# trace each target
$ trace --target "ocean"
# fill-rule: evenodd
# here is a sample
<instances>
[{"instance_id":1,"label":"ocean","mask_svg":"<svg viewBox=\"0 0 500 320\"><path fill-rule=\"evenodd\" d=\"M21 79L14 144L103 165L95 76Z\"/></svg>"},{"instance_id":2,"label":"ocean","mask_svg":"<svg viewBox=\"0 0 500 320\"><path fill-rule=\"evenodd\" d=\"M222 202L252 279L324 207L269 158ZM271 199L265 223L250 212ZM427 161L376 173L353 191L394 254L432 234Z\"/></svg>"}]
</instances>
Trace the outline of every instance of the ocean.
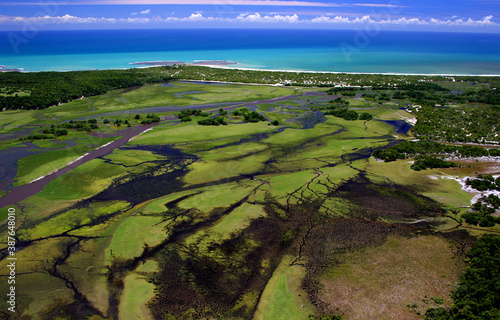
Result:
<instances>
[{"instance_id":1,"label":"ocean","mask_svg":"<svg viewBox=\"0 0 500 320\"><path fill-rule=\"evenodd\" d=\"M151 61L182 61L187 63L199 60L226 60L236 63L227 67L273 70L312 71L360 73L450 74L461 75L500 75L500 34L445 33L427 32L405 32L385 31L369 33L353 30L237 29L157 29L153 30L105 30L37 31L25 35L21 32L0 32L0 65L5 69L17 68L26 71L61 71L141 67L129 63Z\"/></svg>"}]
</instances>

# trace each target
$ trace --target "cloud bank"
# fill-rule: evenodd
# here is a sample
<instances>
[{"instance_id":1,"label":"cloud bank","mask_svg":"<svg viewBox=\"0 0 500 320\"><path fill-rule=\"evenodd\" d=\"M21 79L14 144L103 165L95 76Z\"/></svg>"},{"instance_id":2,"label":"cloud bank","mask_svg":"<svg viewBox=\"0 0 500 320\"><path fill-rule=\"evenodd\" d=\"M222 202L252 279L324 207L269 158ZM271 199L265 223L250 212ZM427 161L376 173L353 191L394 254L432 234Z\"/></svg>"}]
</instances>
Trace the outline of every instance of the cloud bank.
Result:
<instances>
[{"instance_id":1,"label":"cloud bank","mask_svg":"<svg viewBox=\"0 0 500 320\"><path fill-rule=\"evenodd\" d=\"M396 19L391 18L381 19L376 19L369 15L358 17L334 16L320 16L310 19L300 19L297 14L289 15L283 15L277 14L271 15L263 15L259 13L249 14L241 14L234 18L230 18L205 16L201 13L193 13L187 17L168 17L164 18L160 17L139 17L139 14L145 15L150 13L149 9L136 14L131 18L82 17L69 15L55 16L26 17L0 16L0 25L4 25L8 24L12 25L29 23L34 24L110 24L122 23L133 24L155 23L158 24L198 22L213 23L213 22L231 24L289 24L328 25L363 25L367 24L388 25L407 25L430 26L472 26L476 27L487 26L500 26L492 20L493 16L487 16L479 20L470 19L440 19L432 18L426 19L401 17Z\"/></svg>"}]
</instances>

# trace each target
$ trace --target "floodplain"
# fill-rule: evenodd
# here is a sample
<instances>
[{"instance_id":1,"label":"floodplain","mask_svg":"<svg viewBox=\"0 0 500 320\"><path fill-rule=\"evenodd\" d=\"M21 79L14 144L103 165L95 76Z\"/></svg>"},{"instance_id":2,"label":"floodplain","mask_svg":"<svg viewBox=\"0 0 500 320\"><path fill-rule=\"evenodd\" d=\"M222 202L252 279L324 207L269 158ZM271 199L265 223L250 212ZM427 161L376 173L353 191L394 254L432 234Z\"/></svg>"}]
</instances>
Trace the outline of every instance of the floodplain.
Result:
<instances>
[{"instance_id":1,"label":"floodplain","mask_svg":"<svg viewBox=\"0 0 500 320\"><path fill-rule=\"evenodd\" d=\"M457 181L431 177L468 174L455 168L412 171L408 159L384 164L371 156L373 151L413 138L411 130L401 130L401 122L413 118L396 103L373 102L362 97L346 99L355 110L369 113L373 119L350 121L321 112L335 97L318 88L187 82L177 81L114 91L41 110L0 112L1 137L0 148L15 166L1 177L4 194L50 173L56 175L40 192L11 205L17 210L17 268L18 319L316 319L339 315L346 319L421 319L427 307L451 304L450 295L464 268L465 251L473 242L467 232L499 232L498 228L471 227L459 219L474 195L463 191ZM135 127L151 112L162 120L104 156L97 157L57 177L57 170L94 149L122 137L126 122ZM96 118L99 128L89 133L70 130L69 135L50 140L18 141L19 136L36 133L50 125ZM201 109L213 119L223 108L227 113L227 125L205 126L196 123L203 117L192 116L192 121L180 122L176 113L189 109ZM267 121L249 122L232 112L245 109L261 114ZM6 235L6 224L2 224L0 235ZM2 242L2 259L8 252Z\"/></svg>"}]
</instances>

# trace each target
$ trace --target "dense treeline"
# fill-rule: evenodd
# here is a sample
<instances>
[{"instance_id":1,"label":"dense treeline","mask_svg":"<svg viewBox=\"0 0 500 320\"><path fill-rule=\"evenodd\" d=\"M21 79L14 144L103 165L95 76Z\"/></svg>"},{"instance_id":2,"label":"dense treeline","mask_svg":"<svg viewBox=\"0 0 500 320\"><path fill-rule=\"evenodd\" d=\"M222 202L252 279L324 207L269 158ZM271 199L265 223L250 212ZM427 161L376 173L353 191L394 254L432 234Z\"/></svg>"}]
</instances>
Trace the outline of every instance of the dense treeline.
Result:
<instances>
[{"instance_id":1,"label":"dense treeline","mask_svg":"<svg viewBox=\"0 0 500 320\"><path fill-rule=\"evenodd\" d=\"M154 114L147 114L146 119L141 121L141 124L145 125L148 124L160 122L160 117Z\"/></svg>"},{"instance_id":2,"label":"dense treeline","mask_svg":"<svg viewBox=\"0 0 500 320\"><path fill-rule=\"evenodd\" d=\"M51 126L43 129L41 134L27 135L29 136L19 138L20 141L33 140L49 139L53 139L62 136L68 135L68 129L72 129L77 131L92 132L90 131L100 128L97 124L97 120L94 119L90 119L86 121L74 121L72 120L67 123L64 123L57 125L52 124Z\"/></svg>"},{"instance_id":3,"label":"dense treeline","mask_svg":"<svg viewBox=\"0 0 500 320\"><path fill-rule=\"evenodd\" d=\"M373 116L371 114L367 113L363 113L359 114L355 111L354 110L350 110L347 108L335 108L324 112L325 115L332 115L336 117L342 118L345 120L353 121L356 120L372 120Z\"/></svg>"},{"instance_id":4,"label":"dense treeline","mask_svg":"<svg viewBox=\"0 0 500 320\"><path fill-rule=\"evenodd\" d=\"M356 86L355 90L371 89L367 87L371 87L377 90L393 90L405 85L417 85L413 89L427 90L426 84L433 81L448 82L452 82L453 78L442 76L391 75L371 74L346 74L324 73L298 72L276 72L260 70L247 70L225 69L214 68L199 66L172 66L166 68L178 71L173 78L179 79L252 83L275 84L306 86L333 87L348 91L348 86ZM500 79L493 77L465 76L467 77L453 77L456 82L462 81L474 83L489 83L496 86L500 83ZM447 89L439 89L439 91L447 92Z\"/></svg>"},{"instance_id":5,"label":"dense treeline","mask_svg":"<svg viewBox=\"0 0 500 320\"><path fill-rule=\"evenodd\" d=\"M148 83L164 82L172 79L189 80L218 81L307 86L334 87L339 88L347 95L352 95L351 90L396 90L400 97L413 97L416 101L424 99L431 101L445 101L449 99L460 102L480 102L494 104L500 104L500 97L498 91L485 89L467 90L460 94L455 94L432 81L452 82L451 77L435 76L388 75L341 74L296 72L279 72L212 68L200 66L167 66L151 68L136 68L125 70L103 70L87 71L27 73L9 72L0 73L0 109L29 109L44 108L77 99L83 96L90 96L102 94L110 90L144 85ZM497 87L500 83L500 79L493 77L455 77L455 81L463 81L477 83L485 83Z\"/></svg>"},{"instance_id":6,"label":"dense treeline","mask_svg":"<svg viewBox=\"0 0 500 320\"><path fill-rule=\"evenodd\" d=\"M197 109L198 110L187 109L179 112L177 115L181 122L185 122L192 121L191 116L196 116L207 117L210 115L209 114Z\"/></svg>"},{"instance_id":7,"label":"dense treeline","mask_svg":"<svg viewBox=\"0 0 500 320\"><path fill-rule=\"evenodd\" d=\"M251 122L253 123L263 121L267 121L267 119L262 115L255 111L251 111L247 109L249 108L243 107L233 111L232 115L237 117L242 115L246 123L247 122Z\"/></svg>"},{"instance_id":8,"label":"dense treeline","mask_svg":"<svg viewBox=\"0 0 500 320\"><path fill-rule=\"evenodd\" d=\"M472 146L464 146L448 145L428 140L423 140L421 141L406 141L390 147L384 150L378 149L373 152L374 157L388 162L400 159L412 158L421 155L423 156L428 155L442 155L460 157L471 157L494 156L500 156L500 150L496 149L488 149Z\"/></svg>"},{"instance_id":9,"label":"dense treeline","mask_svg":"<svg viewBox=\"0 0 500 320\"><path fill-rule=\"evenodd\" d=\"M496 190L500 191L500 176L496 179L494 179L492 175L480 175L475 179L467 179L466 184L479 191Z\"/></svg>"},{"instance_id":10,"label":"dense treeline","mask_svg":"<svg viewBox=\"0 0 500 320\"><path fill-rule=\"evenodd\" d=\"M467 254L469 261L469 265L461 278L459 286L453 291L452 296L454 303L450 309L438 308L431 308L426 313L426 320L457 320L461 319L474 320L496 320L500 318L500 237L496 235L484 235L473 247Z\"/></svg>"},{"instance_id":11,"label":"dense treeline","mask_svg":"<svg viewBox=\"0 0 500 320\"><path fill-rule=\"evenodd\" d=\"M477 143L491 141L500 142L500 128L499 124L500 114L500 107L474 107L452 108L443 108L427 107L424 106L416 112L418 122L411 131L418 137L428 137L435 140L454 142L472 142Z\"/></svg>"},{"instance_id":12,"label":"dense treeline","mask_svg":"<svg viewBox=\"0 0 500 320\"><path fill-rule=\"evenodd\" d=\"M453 162L447 161L433 157L423 157L421 158L417 158L410 168L416 171L424 170L428 168L432 169L433 168L447 168L454 167L458 166Z\"/></svg>"},{"instance_id":13,"label":"dense treeline","mask_svg":"<svg viewBox=\"0 0 500 320\"><path fill-rule=\"evenodd\" d=\"M226 125L228 124L225 119L224 117L219 116L217 117L208 119L200 120L198 122L199 125L212 126Z\"/></svg>"},{"instance_id":14,"label":"dense treeline","mask_svg":"<svg viewBox=\"0 0 500 320\"><path fill-rule=\"evenodd\" d=\"M157 68L145 69L111 70L93 71L55 72L22 73L16 72L0 73L0 89L11 94L0 95L0 109L41 109L67 102L77 99L83 96L93 96L105 93L114 89L127 88L143 85L147 83L164 82L171 79L171 74L163 72ZM20 94L16 93L28 92L28 95Z\"/></svg>"}]
</instances>

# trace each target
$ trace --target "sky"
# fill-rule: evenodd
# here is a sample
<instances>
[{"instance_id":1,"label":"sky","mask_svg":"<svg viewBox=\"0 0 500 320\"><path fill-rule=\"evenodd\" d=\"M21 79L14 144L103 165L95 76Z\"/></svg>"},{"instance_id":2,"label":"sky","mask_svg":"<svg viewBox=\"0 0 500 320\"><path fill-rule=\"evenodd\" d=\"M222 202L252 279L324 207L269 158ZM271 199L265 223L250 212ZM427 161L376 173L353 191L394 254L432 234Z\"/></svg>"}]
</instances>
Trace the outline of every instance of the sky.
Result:
<instances>
[{"instance_id":1,"label":"sky","mask_svg":"<svg viewBox=\"0 0 500 320\"><path fill-rule=\"evenodd\" d=\"M395 30L493 33L500 33L500 0L343 0L339 1L329 0L139 0L20 0L9 1L0 0L0 30L21 30L25 32L44 30L165 28L269 28L334 29Z\"/></svg>"}]
</instances>

